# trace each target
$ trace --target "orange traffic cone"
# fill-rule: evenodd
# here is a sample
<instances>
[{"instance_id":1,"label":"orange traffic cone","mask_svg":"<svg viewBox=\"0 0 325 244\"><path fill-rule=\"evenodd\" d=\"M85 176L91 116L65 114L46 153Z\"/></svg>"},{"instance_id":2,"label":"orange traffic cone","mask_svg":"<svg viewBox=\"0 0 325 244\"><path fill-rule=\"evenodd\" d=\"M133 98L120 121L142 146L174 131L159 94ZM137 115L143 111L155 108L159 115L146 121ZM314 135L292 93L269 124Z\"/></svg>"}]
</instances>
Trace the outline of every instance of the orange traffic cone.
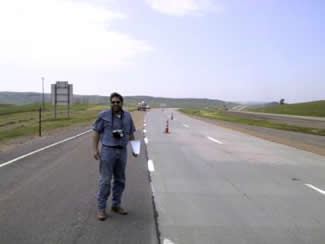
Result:
<instances>
[{"instance_id":1,"label":"orange traffic cone","mask_svg":"<svg viewBox=\"0 0 325 244\"><path fill-rule=\"evenodd\" d=\"M168 134L169 132L169 121L167 120L166 124L165 133Z\"/></svg>"}]
</instances>

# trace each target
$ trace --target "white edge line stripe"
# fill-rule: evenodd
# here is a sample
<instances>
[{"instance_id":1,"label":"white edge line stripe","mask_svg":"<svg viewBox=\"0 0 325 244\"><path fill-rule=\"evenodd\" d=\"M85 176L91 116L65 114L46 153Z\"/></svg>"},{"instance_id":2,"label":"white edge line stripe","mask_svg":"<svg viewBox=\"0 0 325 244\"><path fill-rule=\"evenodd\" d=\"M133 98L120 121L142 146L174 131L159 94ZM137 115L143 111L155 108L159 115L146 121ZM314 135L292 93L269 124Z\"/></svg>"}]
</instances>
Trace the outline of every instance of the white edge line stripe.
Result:
<instances>
[{"instance_id":1,"label":"white edge line stripe","mask_svg":"<svg viewBox=\"0 0 325 244\"><path fill-rule=\"evenodd\" d=\"M325 191L322 190L310 184L305 184L305 186L309 187L315 190L315 191L319 191L318 192L325 195Z\"/></svg>"},{"instance_id":2,"label":"white edge line stripe","mask_svg":"<svg viewBox=\"0 0 325 244\"><path fill-rule=\"evenodd\" d=\"M164 239L164 240L163 244L175 244L173 242L168 239Z\"/></svg>"},{"instance_id":3,"label":"white edge line stripe","mask_svg":"<svg viewBox=\"0 0 325 244\"><path fill-rule=\"evenodd\" d=\"M184 123L184 127L189 128L189 125L185 124Z\"/></svg>"},{"instance_id":4,"label":"white edge line stripe","mask_svg":"<svg viewBox=\"0 0 325 244\"><path fill-rule=\"evenodd\" d=\"M148 168L150 172L154 172L155 171L153 161L152 160L148 160Z\"/></svg>"},{"instance_id":5,"label":"white edge line stripe","mask_svg":"<svg viewBox=\"0 0 325 244\"><path fill-rule=\"evenodd\" d=\"M148 138L145 137L144 140L147 145L149 141L148 142Z\"/></svg>"},{"instance_id":6,"label":"white edge line stripe","mask_svg":"<svg viewBox=\"0 0 325 244\"><path fill-rule=\"evenodd\" d=\"M27 157L42 151L55 146L70 140L74 139L92 131L91 129L89 130L74 136L70 137L58 142L52 144L47 146L31 152L27 154L21 156L9 161L2 164L0 164L0 168L10 164Z\"/></svg>"},{"instance_id":7,"label":"white edge line stripe","mask_svg":"<svg viewBox=\"0 0 325 244\"><path fill-rule=\"evenodd\" d=\"M224 144L222 142L215 139L209 136L207 136L208 139L219 144Z\"/></svg>"}]
</instances>

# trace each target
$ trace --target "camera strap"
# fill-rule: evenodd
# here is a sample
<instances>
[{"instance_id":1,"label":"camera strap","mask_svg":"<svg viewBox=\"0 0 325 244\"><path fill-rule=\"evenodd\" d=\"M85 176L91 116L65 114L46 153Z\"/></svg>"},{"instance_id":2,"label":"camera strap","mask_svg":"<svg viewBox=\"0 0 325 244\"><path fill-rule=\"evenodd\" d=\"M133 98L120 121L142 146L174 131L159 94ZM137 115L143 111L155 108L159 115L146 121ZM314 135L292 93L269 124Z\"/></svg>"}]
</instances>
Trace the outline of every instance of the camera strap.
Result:
<instances>
[{"instance_id":1,"label":"camera strap","mask_svg":"<svg viewBox=\"0 0 325 244\"><path fill-rule=\"evenodd\" d=\"M124 120L124 112L122 109L121 114L121 119L120 117L121 123L121 128L117 128L119 129L122 129L124 132L123 118ZM111 111L112 117L112 130L117 129L115 128L114 127L114 120L116 115L114 115L113 111Z\"/></svg>"}]
</instances>

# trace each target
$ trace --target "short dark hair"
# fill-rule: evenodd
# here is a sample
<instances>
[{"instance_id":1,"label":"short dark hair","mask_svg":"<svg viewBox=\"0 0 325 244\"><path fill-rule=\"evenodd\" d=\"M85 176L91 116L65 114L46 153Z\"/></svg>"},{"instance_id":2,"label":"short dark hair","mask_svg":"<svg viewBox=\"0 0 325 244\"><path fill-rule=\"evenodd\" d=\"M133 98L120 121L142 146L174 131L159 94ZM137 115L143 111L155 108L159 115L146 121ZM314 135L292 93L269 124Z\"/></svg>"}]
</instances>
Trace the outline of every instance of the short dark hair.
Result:
<instances>
[{"instance_id":1,"label":"short dark hair","mask_svg":"<svg viewBox=\"0 0 325 244\"><path fill-rule=\"evenodd\" d=\"M120 93L113 92L110 96L110 102L112 102L113 97L118 97L120 100L122 104L124 100L122 95L118 94Z\"/></svg>"}]
</instances>

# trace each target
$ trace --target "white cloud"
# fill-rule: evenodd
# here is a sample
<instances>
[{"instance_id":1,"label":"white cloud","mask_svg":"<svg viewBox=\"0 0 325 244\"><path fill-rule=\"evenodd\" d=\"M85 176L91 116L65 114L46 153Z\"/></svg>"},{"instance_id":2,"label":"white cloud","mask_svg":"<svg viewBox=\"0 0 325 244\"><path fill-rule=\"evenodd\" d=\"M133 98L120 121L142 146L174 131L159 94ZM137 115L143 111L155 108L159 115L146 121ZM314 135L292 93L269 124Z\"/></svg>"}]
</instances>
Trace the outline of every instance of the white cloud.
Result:
<instances>
[{"instance_id":1,"label":"white cloud","mask_svg":"<svg viewBox=\"0 0 325 244\"><path fill-rule=\"evenodd\" d=\"M176 16L195 15L201 15L205 13L216 9L216 7L212 2L211 0L146 0L146 1L152 8L153 9L162 13L165 14ZM220 11L220 6L219 9Z\"/></svg>"},{"instance_id":2,"label":"white cloud","mask_svg":"<svg viewBox=\"0 0 325 244\"><path fill-rule=\"evenodd\" d=\"M13 0L9 1L0 1L0 64L9 64L22 65L30 67L40 66L57 67L85 68L114 66L125 62L139 53L147 52L153 50L147 42L133 39L126 34L109 31L110 24L116 20L124 20L128 17L121 13L115 12L105 9L95 7L84 2L80 2L65 0Z\"/></svg>"}]
</instances>

